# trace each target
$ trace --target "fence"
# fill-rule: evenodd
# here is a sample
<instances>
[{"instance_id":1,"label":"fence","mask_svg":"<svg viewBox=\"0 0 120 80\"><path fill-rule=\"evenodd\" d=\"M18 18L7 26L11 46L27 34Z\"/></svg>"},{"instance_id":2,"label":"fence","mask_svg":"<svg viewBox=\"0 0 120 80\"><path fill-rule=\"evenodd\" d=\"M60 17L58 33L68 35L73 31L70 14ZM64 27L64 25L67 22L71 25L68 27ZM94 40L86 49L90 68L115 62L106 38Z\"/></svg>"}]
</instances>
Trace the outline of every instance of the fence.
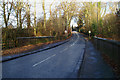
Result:
<instances>
[{"instance_id":1,"label":"fence","mask_svg":"<svg viewBox=\"0 0 120 80\"><path fill-rule=\"evenodd\" d=\"M17 44L18 42L18 46L22 46L26 45L31 44L44 43L50 41L54 41L55 39L55 37L51 36L44 36L40 37L17 37L17 42L18 40Z\"/></svg>"},{"instance_id":2,"label":"fence","mask_svg":"<svg viewBox=\"0 0 120 80\"><path fill-rule=\"evenodd\" d=\"M18 47L30 44L34 44L47 42L56 40L60 40L65 39L65 35L63 34L60 35L55 37L46 37L42 34L41 35L42 36L44 36L44 37L34 37L34 29L33 28L29 29L18 29L20 28L9 29L3 28L2 31L2 49L8 49L16 47ZM37 36L41 36L39 35L37 35ZM45 35L48 36L50 35ZM55 32L54 34L56 34Z\"/></svg>"},{"instance_id":3,"label":"fence","mask_svg":"<svg viewBox=\"0 0 120 80\"><path fill-rule=\"evenodd\" d=\"M94 44L98 50L101 50L99 51L109 56L114 62L115 63L120 67L120 42L118 41L110 40L96 37L95 36L93 40Z\"/></svg>"},{"instance_id":4,"label":"fence","mask_svg":"<svg viewBox=\"0 0 120 80\"><path fill-rule=\"evenodd\" d=\"M16 38L18 37L22 37L26 36L27 37L34 36L33 29L11 29L3 28L2 31L2 49L6 49L16 47L18 46L18 43L16 42L18 42Z\"/></svg>"},{"instance_id":5,"label":"fence","mask_svg":"<svg viewBox=\"0 0 120 80\"><path fill-rule=\"evenodd\" d=\"M51 36L43 36L39 37L17 37L15 41L9 40L6 42L10 44L7 44L7 45L3 43L2 46L3 49L8 49L9 48L10 49L11 48L23 46L27 45L32 44L44 43L53 41L66 39L66 37L64 36L55 37Z\"/></svg>"}]
</instances>

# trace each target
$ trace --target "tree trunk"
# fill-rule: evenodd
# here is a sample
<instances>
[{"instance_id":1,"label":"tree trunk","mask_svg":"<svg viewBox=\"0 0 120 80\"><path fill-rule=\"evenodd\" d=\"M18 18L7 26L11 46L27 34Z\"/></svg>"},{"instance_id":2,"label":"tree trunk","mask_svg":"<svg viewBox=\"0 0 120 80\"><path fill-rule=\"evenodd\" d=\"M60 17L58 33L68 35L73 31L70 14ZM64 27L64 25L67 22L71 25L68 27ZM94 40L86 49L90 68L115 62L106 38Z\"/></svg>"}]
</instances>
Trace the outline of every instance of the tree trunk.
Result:
<instances>
[{"instance_id":1,"label":"tree trunk","mask_svg":"<svg viewBox=\"0 0 120 80\"><path fill-rule=\"evenodd\" d=\"M19 27L19 23L18 16L18 12L19 12L17 8L16 18L17 16L17 29Z\"/></svg>"},{"instance_id":2,"label":"tree trunk","mask_svg":"<svg viewBox=\"0 0 120 80\"><path fill-rule=\"evenodd\" d=\"M21 17L21 8L19 11L19 21L20 27L22 30L22 26Z\"/></svg>"},{"instance_id":3,"label":"tree trunk","mask_svg":"<svg viewBox=\"0 0 120 80\"><path fill-rule=\"evenodd\" d=\"M36 37L36 0L35 0L34 5L34 34Z\"/></svg>"},{"instance_id":4,"label":"tree trunk","mask_svg":"<svg viewBox=\"0 0 120 80\"><path fill-rule=\"evenodd\" d=\"M6 16L5 5L6 5L4 0L3 1L3 13L4 19L5 27L8 28L8 23L10 15L12 9L12 5L11 3L10 9L8 13L7 18Z\"/></svg>"},{"instance_id":5,"label":"tree trunk","mask_svg":"<svg viewBox=\"0 0 120 80\"><path fill-rule=\"evenodd\" d=\"M43 10L44 14L44 28L46 32L46 18L45 7L45 0L43 0L42 5Z\"/></svg>"},{"instance_id":6,"label":"tree trunk","mask_svg":"<svg viewBox=\"0 0 120 80\"><path fill-rule=\"evenodd\" d=\"M30 24L31 20L30 22L30 8L28 3L27 10L27 27L30 28L31 27Z\"/></svg>"}]
</instances>

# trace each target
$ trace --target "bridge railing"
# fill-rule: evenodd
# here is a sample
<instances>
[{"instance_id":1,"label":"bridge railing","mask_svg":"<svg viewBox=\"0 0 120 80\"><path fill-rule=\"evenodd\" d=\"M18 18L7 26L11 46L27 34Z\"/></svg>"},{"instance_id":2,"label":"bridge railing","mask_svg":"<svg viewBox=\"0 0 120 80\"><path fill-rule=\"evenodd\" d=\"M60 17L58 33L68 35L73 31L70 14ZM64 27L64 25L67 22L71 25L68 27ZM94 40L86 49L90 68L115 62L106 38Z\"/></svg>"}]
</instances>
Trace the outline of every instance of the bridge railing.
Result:
<instances>
[{"instance_id":1,"label":"bridge railing","mask_svg":"<svg viewBox=\"0 0 120 80\"><path fill-rule=\"evenodd\" d=\"M55 37L53 36L41 36L39 37L17 37L17 45L19 46L23 46L28 44L32 44L43 43L50 41L54 41L55 39Z\"/></svg>"},{"instance_id":2,"label":"bridge railing","mask_svg":"<svg viewBox=\"0 0 120 80\"><path fill-rule=\"evenodd\" d=\"M17 39L35 39L48 38L56 38L53 36L41 36L39 37L17 37Z\"/></svg>"},{"instance_id":3,"label":"bridge railing","mask_svg":"<svg viewBox=\"0 0 120 80\"><path fill-rule=\"evenodd\" d=\"M105 38L94 37L93 40L94 44L99 51L104 54L108 55L114 62L115 63L120 67L120 42L119 41L104 39Z\"/></svg>"},{"instance_id":4,"label":"bridge railing","mask_svg":"<svg viewBox=\"0 0 120 80\"><path fill-rule=\"evenodd\" d=\"M52 41L58 40L58 38L58 37L50 36L42 36L38 37L17 37L14 41L10 40L6 41L8 42L7 48L6 46L3 42L2 47L3 49L8 48L10 49L11 48L23 46L31 44L44 43ZM63 36L61 36L60 38L59 36L59 40L61 40L65 37Z\"/></svg>"}]
</instances>

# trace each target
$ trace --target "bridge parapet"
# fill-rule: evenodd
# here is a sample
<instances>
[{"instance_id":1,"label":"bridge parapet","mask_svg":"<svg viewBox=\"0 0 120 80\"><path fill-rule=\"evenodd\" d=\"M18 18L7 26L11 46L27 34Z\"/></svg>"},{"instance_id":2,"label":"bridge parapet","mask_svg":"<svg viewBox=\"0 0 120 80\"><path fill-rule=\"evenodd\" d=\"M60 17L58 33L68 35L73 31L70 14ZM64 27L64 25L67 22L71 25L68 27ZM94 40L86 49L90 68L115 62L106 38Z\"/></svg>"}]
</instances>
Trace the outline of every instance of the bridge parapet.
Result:
<instances>
[{"instance_id":1,"label":"bridge parapet","mask_svg":"<svg viewBox=\"0 0 120 80\"><path fill-rule=\"evenodd\" d=\"M109 56L109 59L110 57L112 61L120 67L120 41L110 40L102 38L96 37L94 37L93 40L94 44L99 51L104 54Z\"/></svg>"}]
</instances>

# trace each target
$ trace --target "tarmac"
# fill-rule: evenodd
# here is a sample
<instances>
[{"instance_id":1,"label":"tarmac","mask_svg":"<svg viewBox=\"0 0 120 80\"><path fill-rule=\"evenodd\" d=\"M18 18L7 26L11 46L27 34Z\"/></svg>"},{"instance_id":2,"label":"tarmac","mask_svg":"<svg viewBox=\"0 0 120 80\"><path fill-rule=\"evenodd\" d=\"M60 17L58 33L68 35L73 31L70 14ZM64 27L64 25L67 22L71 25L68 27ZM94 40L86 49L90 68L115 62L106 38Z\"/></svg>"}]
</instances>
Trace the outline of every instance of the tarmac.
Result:
<instances>
[{"instance_id":1,"label":"tarmac","mask_svg":"<svg viewBox=\"0 0 120 80\"><path fill-rule=\"evenodd\" d=\"M112 67L105 62L102 57L100 52L96 50L92 43L92 42L86 40L86 46L84 54L84 58L82 64L81 68L80 66L79 74L79 78L107 78L111 80L112 79L116 80L116 77L114 72L113 71Z\"/></svg>"}]
</instances>

